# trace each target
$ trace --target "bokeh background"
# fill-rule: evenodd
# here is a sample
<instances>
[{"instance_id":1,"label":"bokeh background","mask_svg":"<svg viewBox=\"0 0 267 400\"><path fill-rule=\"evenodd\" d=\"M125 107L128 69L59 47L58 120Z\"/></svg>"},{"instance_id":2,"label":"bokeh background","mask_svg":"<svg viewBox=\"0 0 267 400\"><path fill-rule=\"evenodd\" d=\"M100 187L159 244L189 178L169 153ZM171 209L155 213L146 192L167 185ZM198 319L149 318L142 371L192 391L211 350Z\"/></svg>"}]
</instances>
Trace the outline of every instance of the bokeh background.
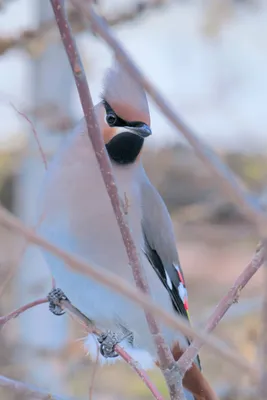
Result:
<instances>
[{"instance_id":1,"label":"bokeh background","mask_svg":"<svg viewBox=\"0 0 267 400\"><path fill-rule=\"evenodd\" d=\"M111 24L117 36L144 72L156 85L199 136L208 143L246 184L254 196L266 203L267 161L267 80L266 76L267 54L267 3L262 0L115 0L97 0L97 9ZM38 146L36 134L48 163L59 144L81 117L82 113L70 69L55 26L49 0L1 0L0 8L0 199L5 206L33 228L37 222L35 216L36 198L45 168ZM252 257L258 239L244 216L221 192L218 184L181 137L150 101L153 133L145 149L144 162L149 176L164 198L171 213L175 228L180 256L188 286L192 320L195 326L202 326L218 301ZM81 339L85 334L82 328L65 316L61 318L51 316L45 305L29 311L4 327L0 333L0 374L34 384L53 393L88 400L90 384L95 366L85 354ZM0 228L0 311L1 316L22 304L47 294L51 286L51 277L38 249L27 246L24 240ZM260 270L242 293L239 303L234 305L216 330L216 334L251 361L255 361L259 353L258 349L260 326L262 274ZM112 61L112 54L105 44L90 32L90 26L69 7L70 20L78 42L94 101L97 102L101 91L103 74ZM242 399L255 398L251 381L246 376L204 347L201 352L203 367L206 375L222 399ZM150 399L151 395L126 365L97 369L93 400ZM151 375L162 391L166 393L159 371L152 371ZM0 389L0 399L13 400L18 398L14 393Z\"/></svg>"}]
</instances>

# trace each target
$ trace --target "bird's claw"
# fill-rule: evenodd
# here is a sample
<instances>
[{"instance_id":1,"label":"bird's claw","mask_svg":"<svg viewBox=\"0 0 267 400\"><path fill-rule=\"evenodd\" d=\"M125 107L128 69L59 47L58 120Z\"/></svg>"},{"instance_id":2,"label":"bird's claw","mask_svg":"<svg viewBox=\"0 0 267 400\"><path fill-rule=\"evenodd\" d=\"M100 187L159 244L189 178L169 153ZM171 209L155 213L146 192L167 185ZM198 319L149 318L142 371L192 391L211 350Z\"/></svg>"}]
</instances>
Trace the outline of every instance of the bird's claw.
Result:
<instances>
[{"instance_id":1,"label":"bird's claw","mask_svg":"<svg viewBox=\"0 0 267 400\"><path fill-rule=\"evenodd\" d=\"M97 339L100 345L100 352L103 357L108 358L114 358L118 356L118 354L115 350L115 346L120 343L125 339L127 339L129 343L133 343L133 333L127 329L125 327L123 333L117 333L109 330L100 334Z\"/></svg>"},{"instance_id":2,"label":"bird's claw","mask_svg":"<svg viewBox=\"0 0 267 400\"><path fill-rule=\"evenodd\" d=\"M103 357L108 358L114 358L118 356L118 354L114 349L117 344L120 343L121 340L118 334L109 330L108 331L101 333L98 337L98 341L100 345L100 352Z\"/></svg>"},{"instance_id":3,"label":"bird's claw","mask_svg":"<svg viewBox=\"0 0 267 400\"><path fill-rule=\"evenodd\" d=\"M63 300L68 300L68 298L67 298L62 290L58 288L55 288L50 291L47 297L49 302L49 309L54 315L59 316L63 315L66 312L62 309L61 302Z\"/></svg>"}]
</instances>

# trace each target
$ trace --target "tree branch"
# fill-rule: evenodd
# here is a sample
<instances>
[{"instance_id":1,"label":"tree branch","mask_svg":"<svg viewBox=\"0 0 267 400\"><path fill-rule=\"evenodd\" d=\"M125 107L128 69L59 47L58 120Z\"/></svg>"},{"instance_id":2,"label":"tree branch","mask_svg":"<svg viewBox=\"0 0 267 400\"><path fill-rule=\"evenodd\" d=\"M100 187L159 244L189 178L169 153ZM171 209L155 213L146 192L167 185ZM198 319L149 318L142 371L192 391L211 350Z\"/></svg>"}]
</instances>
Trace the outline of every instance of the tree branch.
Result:
<instances>
[{"instance_id":1,"label":"tree branch","mask_svg":"<svg viewBox=\"0 0 267 400\"><path fill-rule=\"evenodd\" d=\"M48 302L48 299L46 298L42 298L37 300L36 300L25 305L17 309L5 316L1 317L0 318L0 329L9 321L12 319L16 318L22 313L29 309L34 307Z\"/></svg>"},{"instance_id":2,"label":"tree branch","mask_svg":"<svg viewBox=\"0 0 267 400\"><path fill-rule=\"evenodd\" d=\"M21 250L19 254L10 266L7 276L3 279L0 285L0 299L2 295L8 284L14 276L16 272L18 265L20 261L23 257L27 249L28 245L27 241ZM38 134L34 125L30 118L23 112L19 110L11 103L10 103L13 108L15 111L17 113L27 121L30 126L40 154L45 170L47 170L48 166L47 158L40 141L38 135ZM37 223L35 229L37 229L42 221L44 216L42 215Z\"/></svg>"},{"instance_id":3,"label":"tree branch","mask_svg":"<svg viewBox=\"0 0 267 400\"><path fill-rule=\"evenodd\" d=\"M245 212L249 219L256 224L263 237L266 232L265 226L267 219L259 206L251 201L246 191L238 183L234 175L220 160L211 149L207 147L172 109L161 95L141 73L139 69L135 66L120 45L112 35L104 21L96 14L91 6L86 7L84 2L76 0L71 0L84 15L86 15L92 24L94 31L101 35L113 49L118 59L136 80L140 82L166 116L182 133L195 150L197 154L212 172L219 179L224 190ZM65 41L65 46L69 56L77 86L80 91L81 100L85 113L89 135L92 130L91 139L98 158L100 167L115 213L118 217L120 227L127 251L133 270L137 285L143 292L148 293L148 287L142 276L137 253L121 209L117 191L115 186L108 160L105 160L104 147L100 140L99 129L96 123L89 91L75 45L72 42L72 48L68 48L70 36ZM238 297L240 292L265 260L265 251L261 245L252 261L236 281L234 285L225 297L220 302L215 312L208 321L206 330L211 333L223 316ZM190 336L198 337L180 359L179 363L184 372L190 367L192 360L203 344L207 343L216 348L217 344L213 339L207 339L203 333L197 334L190 327L180 324L179 329L183 332L191 330ZM172 317L156 306L146 295L140 294L135 289L132 293L123 282L128 292L128 297L137 296L134 300L146 309L156 313L171 326L177 327L180 323L179 319ZM162 350L159 354L162 362L163 371L169 368L173 361L172 357L166 350L155 321L151 315L147 314L148 323L152 334ZM69 259L76 270L83 269L83 273L88 269L88 265L61 251L45 241L41 244L41 239L34 235L34 239L28 239L46 248L55 254L61 254L61 258ZM0 318L0 325L17 316L30 307L47 302L41 299L17 310L5 317ZM0 385L10 387L15 384L23 391L29 387L20 382L8 380L8 378L0 377ZM255 375L259 372L247 364L239 357L232 357L228 354L227 358L235 359L235 363ZM6 219L6 224L29 237L29 232L22 226L14 228L14 221ZM60 11L60 6L64 3L61 1L51 0L51 4L57 4L59 8L54 8L55 14ZM100 281L105 279L101 274L96 278L97 274L90 266L90 274ZM104 277L110 286L115 285L115 280L111 285L112 275ZM266 374L264 365L264 372L262 376L262 388L265 387ZM181 398L177 392L179 388L175 387L173 398ZM29 391L33 394L42 396L37 398L44 399L42 392ZM64 36L70 27L65 30L62 24L62 38L64 43ZM219 349L220 353L226 357L227 351ZM266 318L264 318L264 326L267 325ZM264 309L264 315L266 314L267 305ZM62 23L67 21L62 17ZM60 29L60 20L57 21ZM121 286L119 291L123 294ZM267 344L265 350L267 354ZM1 210L1 219L3 215Z\"/></svg>"},{"instance_id":4,"label":"tree branch","mask_svg":"<svg viewBox=\"0 0 267 400\"><path fill-rule=\"evenodd\" d=\"M109 158L105 149L104 140L99 128L95 115L92 100L83 67L70 26L67 20L64 8L64 1L60 0L51 0L51 3L62 39L73 73L85 117L89 137L92 143L99 166L118 224L132 270L134 279L137 287L145 293L149 295L149 287L145 278L136 247L122 209ZM173 370L175 363L174 359L170 350L166 345L157 323L153 315L145 310L146 319L149 327L149 329L155 343L160 366L170 390L171 399L184 399L182 386L178 384L179 380L179 371L175 372L177 377L176 381L178 383L174 385L174 379L170 380L165 373L169 370Z\"/></svg>"},{"instance_id":5,"label":"tree branch","mask_svg":"<svg viewBox=\"0 0 267 400\"><path fill-rule=\"evenodd\" d=\"M261 373L259 387L259 392L258 394L260 399L263 400L267 399L267 260L266 255L267 247L265 246L265 261L263 269L263 302L261 314L261 331L260 344L259 348L260 354L259 358L260 362L260 371Z\"/></svg>"},{"instance_id":6,"label":"tree branch","mask_svg":"<svg viewBox=\"0 0 267 400\"><path fill-rule=\"evenodd\" d=\"M258 204L252 201L244 188L239 185L237 179L231 171L220 159L211 148L208 147L207 144L200 140L195 133L174 110L161 94L143 74L127 53L119 42L112 33L109 27L103 18L96 14L91 4L82 0L71 0L71 3L79 10L82 15L90 21L90 25L94 32L102 38L114 52L117 59L136 81L140 83L167 118L187 140L193 148L198 156L217 179L220 188L243 210L250 221L257 226L263 237L266 235L267 216L263 213Z\"/></svg>"},{"instance_id":7,"label":"tree branch","mask_svg":"<svg viewBox=\"0 0 267 400\"><path fill-rule=\"evenodd\" d=\"M34 57L38 52L38 55L44 51L51 40L51 35L56 32L56 25L54 20L46 20L36 29L28 29L21 32L15 36L3 37L5 36L0 37L0 56L12 49L21 49L26 51ZM142 16L146 12L161 9L159 8L174 1L172 0L151 0L146 2L142 1L132 5L133 6L126 10L111 16L104 17L110 26L115 26L129 22L134 21ZM74 33L77 34L84 32L88 28L80 14L75 8L73 8L68 10L68 19L72 27Z\"/></svg>"},{"instance_id":8,"label":"tree branch","mask_svg":"<svg viewBox=\"0 0 267 400\"><path fill-rule=\"evenodd\" d=\"M17 109L14 104L11 103L11 105L16 112L16 113L22 117L27 121L30 126L32 131L40 154L45 170L47 170L48 166L47 160L41 144L35 127L33 123L27 115L23 112Z\"/></svg>"},{"instance_id":9,"label":"tree branch","mask_svg":"<svg viewBox=\"0 0 267 400\"><path fill-rule=\"evenodd\" d=\"M10 379L4 376L0 375L0 387L6 388L11 390L13 391L20 396L23 396L23 398L27 398L29 400L72 400L69 398L63 398L59 396L41 390L32 386L16 380Z\"/></svg>"},{"instance_id":10,"label":"tree branch","mask_svg":"<svg viewBox=\"0 0 267 400\"><path fill-rule=\"evenodd\" d=\"M117 352L130 366L139 376L150 391L156 400L163 400L163 398L158 391L146 373L126 351L121 347L117 345L115 348ZM60 306L68 311L73 315L86 327L88 331L93 333L99 336L102 332L94 326L92 324L88 318L84 315L68 301L60 301ZM42 298L29 303L21 307L5 316L0 317L0 330L9 320L16 318L21 314L27 310L41 304L48 303L48 298ZM0 379L0 387L1 385L1 377Z\"/></svg>"},{"instance_id":11,"label":"tree branch","mask_svg":"<svg viewBox=\"0 0 267 400\"><path fill-rule=\"evenodd\" d=\"M120 346L116 344L115 350L123 359L138 375L150 391L155 399L159 400L163 400L163 398L160 394L157 389L151 381L147 374L129 354ZM102 333L97 327L93 326L91 321L82 313L68 301L65 300L60 302L61 307L69 312L85 326L89 332L93 333L98 336Z\"/></svg>"},{"instance_id":12,"label":"tree branch","mask_svg":"<svg viewBox=\"0 0 267 400\"><path fill-rule=\"evenodd\" d=\"M81 259L57 247L40 236L36 234L33 230L28 228L7 210L0 206L0 224L13 231L18 233L24 237L30 242L45 249L65 262L66 266L80 273L90 276L90 278L110 288L138 304L155 315L167 325L176 330L189 337L200 339L218 354L243 371L249 374L255 378L259 377L259 370L255 367L249 364L242 356L235 352L218 339L211 335L208 335L202 331L197 331L192 327L180 316L176 314L170 314L160 307L148 296L138 289L134 287L119 276L107 270L95 265L93 266Z\"/></svg>"},{"instance_id":13,"label":"tree branch","mask_svg":"<svg viewBox=\"0 0 267 400\"><path fill-rule=\"evenodd\" d=\"M205 329L206 333L212 332L226 313L233 303L237 302L239 297L242 290L258 270L264 263L266 259L266 250L265 245L260 243L257 248L255 253L252 259L245 269L238 277L235 281L233 285L226 295L221 299L215 310L211 316L208 320ZM196 339L191 344L186 350L179 360L178 362L182 376L189 369L203 344L202 340ZM266 331L264 334L266 335Z\"/></svg>"}]
</instances>

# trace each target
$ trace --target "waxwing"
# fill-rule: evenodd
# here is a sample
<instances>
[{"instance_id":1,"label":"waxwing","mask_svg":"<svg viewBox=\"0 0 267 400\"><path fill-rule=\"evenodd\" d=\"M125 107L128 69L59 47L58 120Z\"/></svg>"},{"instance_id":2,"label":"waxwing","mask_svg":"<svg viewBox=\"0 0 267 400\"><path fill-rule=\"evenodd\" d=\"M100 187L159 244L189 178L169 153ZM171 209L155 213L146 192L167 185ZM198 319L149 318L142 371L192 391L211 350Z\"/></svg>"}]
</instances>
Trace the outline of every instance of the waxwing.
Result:
<instances>
[{"instance_id":1,"label":"waxwing","mask_svg":"<svg viewBox=\"0 0 267 400\"><path fill-rule=\"evenodd\" d=\"M175 311L188 320L188 300L184 277L178 257L173 227L169 213L160 195L150 182L143 168L141 156L144 143L151 134L149 107L144 90L134 81L117 62L107 73L101 102L94 107L107 152L110 158L120 198L126 207L125 214L136 245L153 300L167 311ZM85 122L83 119L74 130L64 141L51 163L45 176L38 202L38 213L42 220L39 230L41 235L61 248L75 254L93 264L109 270L135 285L132 272L116 219L99 168L87 131ZM145 368L151 368L157 361L157 352L143 310L134 303L119 294L66 266L63 261L46 251L42 251L58 287L63 291L72 304L95 323L97 327L105 332L109 330L127 338L121 343L128 353ZM198 358L184 377L183 384L191 393L186 391L187 399L209 400L214 399L214 394L200 371L200 363ZM177 361L191 340L160 323L160 328ZM96 356L97 343L92 333L86 341L88 350L92 356ZM101 361L107 360L104 354L100 356ZM118 356L111 360L119 360Z\"/></svg>"}]
</instances>

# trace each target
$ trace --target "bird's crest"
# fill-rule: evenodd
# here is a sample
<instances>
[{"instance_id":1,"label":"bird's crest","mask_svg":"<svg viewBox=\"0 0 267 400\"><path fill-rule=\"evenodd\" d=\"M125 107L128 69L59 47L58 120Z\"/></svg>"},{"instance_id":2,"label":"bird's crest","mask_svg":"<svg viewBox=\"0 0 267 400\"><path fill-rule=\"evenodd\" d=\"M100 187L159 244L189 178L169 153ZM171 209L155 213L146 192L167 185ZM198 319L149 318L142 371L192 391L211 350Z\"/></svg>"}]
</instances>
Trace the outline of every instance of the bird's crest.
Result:
<instances>
[{"instance_id":1,"label":"bird's crest","mask_svg":"<svg viewBox=\"0 0 267 400\"><path fill-rule=\"evenodd\" d=\"M103 97L109 104L118 116L123 119L130 122L135 121L143 122L150 126L150 117L148 104L145 91L128 73L118 61L116 61L108 71L104 80L104 90Z\"/></svg>"}]
</instances>

